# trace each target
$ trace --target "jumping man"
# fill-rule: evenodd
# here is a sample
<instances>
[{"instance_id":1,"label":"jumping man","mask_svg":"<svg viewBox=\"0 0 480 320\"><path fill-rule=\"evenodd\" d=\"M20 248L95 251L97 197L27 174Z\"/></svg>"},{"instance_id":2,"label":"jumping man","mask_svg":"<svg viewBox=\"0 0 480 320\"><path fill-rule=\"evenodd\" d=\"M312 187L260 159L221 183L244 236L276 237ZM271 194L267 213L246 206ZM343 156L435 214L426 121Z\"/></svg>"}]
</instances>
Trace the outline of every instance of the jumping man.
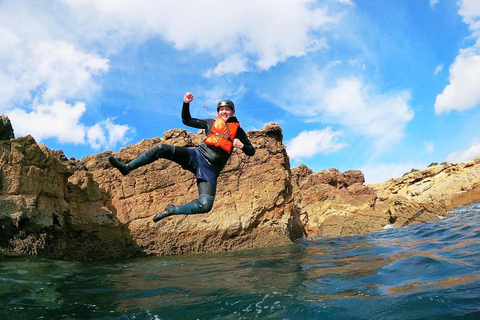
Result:
<instances>
[{"instance_id":1,"label":"jumping man","mask_svg":"<svg viewBox=\"0 0 480 320\"><path fill-rule=\"evenodd\" d=\"M121 162L113 156L108 157L110 164L119 170L125 176L131 171L161 158L171 160L181 165L183 169L191 171L196 176L199 195L197 200L179 206L167 205L164 211L155 215L152 221L157 222L166 217L177 214L187 214L208 213L212 208L216 192L217 179L230 157L234 148L240 149L248 156L255 155L255 150L234 114L235 114L235 104L230 100L222 100L217 103L217 119L202 119L192 118L190 112L190 103L193 99L193 93L187 92L184 97L182 112L182 122L188 126L200 129L204 129L207 136L206 140L196 148L189 148L160 144L145 152L127 164Z\"/></svg>"}]
</instances>

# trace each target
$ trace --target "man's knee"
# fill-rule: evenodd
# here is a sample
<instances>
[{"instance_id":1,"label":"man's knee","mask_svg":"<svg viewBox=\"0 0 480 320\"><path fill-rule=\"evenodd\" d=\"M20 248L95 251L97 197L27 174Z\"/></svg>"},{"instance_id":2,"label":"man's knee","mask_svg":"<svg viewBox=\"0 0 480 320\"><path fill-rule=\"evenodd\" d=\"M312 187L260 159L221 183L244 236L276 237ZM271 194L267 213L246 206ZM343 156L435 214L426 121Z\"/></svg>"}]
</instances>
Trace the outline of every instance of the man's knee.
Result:
<instances>
[{"instance_id":1,"label":"man's knee","mask_svg":"<svg viewBox=\"0 0 480 320\"><path fill-rule=\"evenodd\" d=\"M171 159L173 155L173 153L174 147L166 144L160 144L148 150L146 153L149 158L156 158L154 159L164 158Z\"/></svg>"},{"instance_id":2,"label":"man's knee","mask_svg":"<svg viewBox=\"0 0 480 320\"><path fill-rule=\"evenodd\" d=\"M214 201L214 197L209 195L202 194L200 195L199 196L197 201L198 209L198 213L206 213L210 211L212 209Z\"/></svg>"}]
</instances>

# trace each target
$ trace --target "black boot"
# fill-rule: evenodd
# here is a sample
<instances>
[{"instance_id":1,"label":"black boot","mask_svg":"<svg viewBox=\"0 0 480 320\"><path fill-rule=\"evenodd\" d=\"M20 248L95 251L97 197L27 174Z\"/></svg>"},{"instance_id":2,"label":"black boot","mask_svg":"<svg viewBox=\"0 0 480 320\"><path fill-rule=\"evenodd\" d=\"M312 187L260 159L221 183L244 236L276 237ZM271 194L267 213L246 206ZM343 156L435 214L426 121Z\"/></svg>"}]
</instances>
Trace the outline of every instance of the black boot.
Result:
<instances>
[{"instance_id":1,"label":"black boot","mask_svg":"<svg viewBox=\"0 0 480 320\"><path fill-rule=\"evenodd\" d=\"M174 214L174 208L176 207L171 204L168 204L163 212L157 214L153 217L153 221L156 222L157 222L169 216Z\"/></svg>"},{"instance_id":2,"label":"black boot","mask_svg":"<svg viewBox=\"0 0 480 320\"><path fill-rule=\"evenodd\" d=\"M131 169L128 164L124 164L114 157L110 155L108 159L111 165L119 170L122 174L123 175L127 175L131 170Z\"/></svg>"}]
</instances>

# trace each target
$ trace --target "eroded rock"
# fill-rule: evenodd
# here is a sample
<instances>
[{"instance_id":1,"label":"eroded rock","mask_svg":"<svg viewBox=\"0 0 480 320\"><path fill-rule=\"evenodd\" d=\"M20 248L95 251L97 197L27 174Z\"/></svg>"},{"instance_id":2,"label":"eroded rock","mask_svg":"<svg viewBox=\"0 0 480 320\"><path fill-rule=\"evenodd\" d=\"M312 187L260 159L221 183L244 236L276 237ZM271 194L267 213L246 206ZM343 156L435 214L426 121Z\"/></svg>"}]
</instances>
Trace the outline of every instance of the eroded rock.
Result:
<instances>
[{"instance_id":1,"label":"eroded rock","mask_svg":"<svg viewBox=\"0 0 480 320\"><path fill-rule=\"evenodd\" d=\"M112 150L78 160L66 158L62 151L52 151L29 136L0 140L0 174L1 179L0 200L0 246L19 253L66 259L99 259L129 257L140 255L167 255L189 253L223 252L284 245L299 237L345 236L380 230L387 225L402 226L436 220L455 207L478 201L480 194L480 159L458 164L444 164L435 166L375 185L365 185L364 175L358 170L339 171L333 167L316 173L304 165L291 169L279 124L272 123L257 131L249 131L248 135L256 150L255 156L249 158L241 152L236 151L220 176L214 207L209 214L171 216L157 223L152 222L152 217L170 203L177 205L197 199L197 188L194 176L175 163L165 160L159 160L123 176L107 162ZM148 139L121 149L116 157L127 162L160 143L189 147L196 147L205 137L203 133L193 134L181 129L166 131L162 138Z\"/></svg>"}]
</instances>

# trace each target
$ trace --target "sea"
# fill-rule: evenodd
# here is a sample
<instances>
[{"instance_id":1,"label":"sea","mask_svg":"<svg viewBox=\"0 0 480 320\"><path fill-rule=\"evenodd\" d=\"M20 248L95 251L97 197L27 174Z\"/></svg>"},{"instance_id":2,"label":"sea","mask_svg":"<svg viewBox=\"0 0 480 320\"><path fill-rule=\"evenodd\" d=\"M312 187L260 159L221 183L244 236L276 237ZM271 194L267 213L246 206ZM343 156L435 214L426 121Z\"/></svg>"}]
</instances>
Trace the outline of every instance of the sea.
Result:
<instances>
[{"instance_id":1,"label":"sea","mask_svg":"<svg viewBox=\"0 0 480 320\"><path fill-rule=\"evenodd\" d=\"M204 254L87 262L53 260L28 256L16 256L2 250L0 254L0 319L221 319L434 319L480 319L480 202L451 212L449 217L433 222L398 228L386 228L382 231L355 236L299 239L290 245L276 248L220 254Z\"/></svg>"}]
</instances>

